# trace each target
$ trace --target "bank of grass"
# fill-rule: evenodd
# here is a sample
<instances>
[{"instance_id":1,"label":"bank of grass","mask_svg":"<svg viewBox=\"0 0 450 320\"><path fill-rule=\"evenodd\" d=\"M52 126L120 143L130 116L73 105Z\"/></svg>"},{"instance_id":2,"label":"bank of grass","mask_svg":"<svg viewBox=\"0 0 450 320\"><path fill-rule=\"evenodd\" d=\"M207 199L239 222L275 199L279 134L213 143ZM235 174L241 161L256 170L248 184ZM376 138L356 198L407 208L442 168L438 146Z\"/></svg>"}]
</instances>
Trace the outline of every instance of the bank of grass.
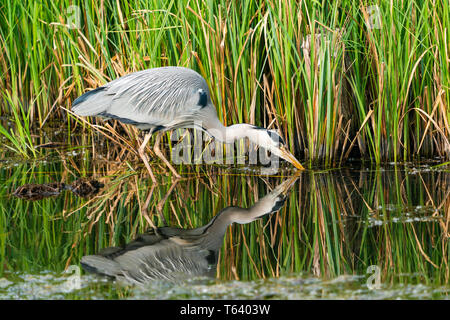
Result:
<instances>
[{"instance_id":1,"label":"bank of grass","mask_svg":"<svg viewBox=\"0 0 450 320\"><path fill-rule=\"evenodd\" d=\"M329 2L266 0L240 2L232 1L169 0L121 2L69 1L49 1L9 1L0 3L0 90L8 93L11 100L0 102L1 116L28 115L14 121L27 122L29 127L36 130L46 125L51 118L60 120L70 131L80 127L61 107L70 109L71 102L81 94L127 73L148 68L169 65L192 67L207 79L220 118L226 124L245 122L279 128L293 151L311 165L335 166L352 157L368 159L377 163L424 157L450 158L450 99L449 95L450 77L450 12L446 1L368 1L345 0ZM15 148L32 156L32 147ZM19 143L28 143L27 139L19 139Z\"/></svg>"}]
</instances>

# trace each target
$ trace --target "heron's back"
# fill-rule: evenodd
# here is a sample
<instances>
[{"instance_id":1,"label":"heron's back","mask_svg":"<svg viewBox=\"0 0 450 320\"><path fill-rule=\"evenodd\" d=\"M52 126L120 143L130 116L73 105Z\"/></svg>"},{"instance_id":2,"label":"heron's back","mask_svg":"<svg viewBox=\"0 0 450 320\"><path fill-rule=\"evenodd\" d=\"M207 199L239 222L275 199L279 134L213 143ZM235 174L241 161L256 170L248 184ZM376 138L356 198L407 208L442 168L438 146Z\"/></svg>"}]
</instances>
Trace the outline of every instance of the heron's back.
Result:
<instances>
[{"instance_id":1,"label":"heron's back","mask_svg":"<svg viewBox=\"0 0 450 320\"><path fill-rule=\"evenodd\" d=\"M184 280L189 277L204 276L213 276L217 255L217 249L213 250L206 248L201 244L203 236L200 229L185 230L176 228L158 228L156 234L154 231L141 235L135 240L123 247L115 247L107 248L95 255L84 256L81 261L83 268L88 271L104 275L131 283L143 283L154 280L162 280L173 281Z\"/></svg>"},{"instance_id":2,"label":"heron's back","mask_svg":"<svg viewBox=\"0 0 450 320\"><path fill-rule=\"evenodd\" d=\"M163 242L152 246L147 246L137 249L125 252L113 258L101 255L96 255L84 256L81 261L82 266L88 271L105 275L120 280L132 283L144 283L149 281L158 280L174 281L185 280L190 277L205 276L212 276L213 268L208 262L207 257L209 253L205 250L190 248L184 248L180 246Z\"/></svg>"},{"instance_id":3,"label":"heron's back","mask_svg":"<svg viewBox=\"0 0 450 320\"><path fill-rule=\"evenodd\" d=\"M103 86L88 92L76 99L72 105L72 111L81 116L97 116L116 119L125 123L135 125L140 129L165 128L172 128L182 126L196 120L199 111L206 107L214 108L211 103L210 94L206 81L202 76L193 70L181 67L161 67L135 72L122 77L108 83Z\"/></svg>"}]
</instances>

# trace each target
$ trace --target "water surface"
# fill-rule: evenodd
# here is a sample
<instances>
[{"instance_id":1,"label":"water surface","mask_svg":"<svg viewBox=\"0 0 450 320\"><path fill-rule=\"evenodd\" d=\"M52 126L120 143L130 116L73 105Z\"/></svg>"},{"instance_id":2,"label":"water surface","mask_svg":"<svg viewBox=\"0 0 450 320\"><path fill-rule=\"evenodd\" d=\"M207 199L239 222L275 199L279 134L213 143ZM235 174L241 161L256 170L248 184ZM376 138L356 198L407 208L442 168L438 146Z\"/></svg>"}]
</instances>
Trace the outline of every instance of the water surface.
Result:
<instances>
[{"instance_id":1,"label":"water surface","mask_svg":"<svg viewBox=\"0 0 450 320\"><path fill-rule=\"evenodd\" d=\"M48 151L45 157L34 161L21 161L6 156L0 164L1 193L0 212L0 297L7 299L51 299L55 298L98 299L122 298L139 299L202 299L207 298L224 299L447 299L449 294L449 250L448 246L450 213L450 173L447 166L433 167L436 163L391 163L378 168L356 164L333 170L309 170L302 173L289 193L284 207L275 213L248 224L231 226L226 231L214 277L190 279L185 283L171 283L159 281L142 286L123 285L78 269L82 256L96 253L103 248L126 244L153 225L189 228L205 225L222 209L229 206L250 207L295 173L288 166L271 176L260 175L260 168L206 166L182 167L184 179L175 182L157 166L159 184L154 186L144 171L135 169L135 163L102 157L100 152L91 148L56 148ZM17 198L11 194L23 184L65 183L69 184L82 177L100 181L104 186L96 195L81 197L68 190L54 196L34 201ZM63 273L68 267L71 273Z\"/></svg>"}]
</instances>

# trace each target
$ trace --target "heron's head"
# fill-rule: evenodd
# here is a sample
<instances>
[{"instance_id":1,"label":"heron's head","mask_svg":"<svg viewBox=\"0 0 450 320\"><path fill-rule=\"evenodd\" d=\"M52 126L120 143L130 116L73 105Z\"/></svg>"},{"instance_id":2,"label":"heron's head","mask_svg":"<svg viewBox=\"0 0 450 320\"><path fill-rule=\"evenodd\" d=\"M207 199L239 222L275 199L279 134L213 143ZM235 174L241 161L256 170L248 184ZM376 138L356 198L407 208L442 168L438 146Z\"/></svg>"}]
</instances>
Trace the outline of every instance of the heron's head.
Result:
<instances>
[{"instance_id":1,"label":"heron's head","mask_svg":"<svg viewBox=\"0 0 450 320\"><path fill-rule=\"evenodd\" d=\"M280 135L274 130L267 129L260 127L253 126L254 134L249 134L249 139L254 143L268 150L273 154L293 164L297 169L304 170L304 168L291 152L290 153L284 141Z\"/></svg>"},{"instance_id":2,"label":"heron's head","mask_svg":"<svg viewBox=\"0 0 450 320\"><path fill-rule=\"evenodd\" d=\"M232 125L228 127L224 127L218 119L213 125L209 124L206 126L208 134L221 141L227 143L232 143L238 139L247 138L253 143L268 150L273 154L291 163L300 170L305 170L298 160L290 153L284 141L276 131L244 123Z\"/></svg>"}]
</instances>

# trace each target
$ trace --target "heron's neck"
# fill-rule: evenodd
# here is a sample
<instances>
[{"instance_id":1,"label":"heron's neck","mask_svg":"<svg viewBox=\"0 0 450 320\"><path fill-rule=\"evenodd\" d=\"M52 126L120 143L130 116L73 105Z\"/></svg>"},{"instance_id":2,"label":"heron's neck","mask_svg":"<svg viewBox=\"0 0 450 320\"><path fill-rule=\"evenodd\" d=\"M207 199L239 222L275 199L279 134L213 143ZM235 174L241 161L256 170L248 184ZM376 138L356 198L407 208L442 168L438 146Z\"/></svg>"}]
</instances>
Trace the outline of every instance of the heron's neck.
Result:
<instances>
[{"instance_id":1,"label":"heron's neck","mask_svg":"<svg viewBox=\"0 0 450 320\"><path fill-rule=\"evenodd\" d=\"M213 127L207 128L208 133L216 139L224 143L232 143L237 140L244 138L248 138L253 141L257 139L258 132L255 128L255 126L243 123L241 124L237 124L229 126L225 126L219 121L216 122Z\"/></svg>"},{"instance_id":2,"label":"heron's neck","mask_svg":"<svg viewBox=\"0 0 450 320\"><path fill-rule=\"evenodd\" d=\"M233 223L231 216L233 212L233 207L227 207L218 213L206 226L200 227L206 235L202 240L203 246L208 249L217 251L221 247L223 242L223 238L228 227L230 225Z\"/></svg>"},{"instance_id":3,"label":"heron's neck","mask_svg":"<svg viewBox=\"0 0 450 320\"><path fill-rule=\"evenodd\" d=\"M203 241L205 247L212 250L217 250L221 247L227 227L233 223L246 224L278 210L283 205L284 201L280 202L280 198L278 196L280 190L277 189L262 198L251 207L248 210L240 207L228 207L219 212L207 225L201 228L206 232L206 236Z\"/></svg>"}]
</instances>

